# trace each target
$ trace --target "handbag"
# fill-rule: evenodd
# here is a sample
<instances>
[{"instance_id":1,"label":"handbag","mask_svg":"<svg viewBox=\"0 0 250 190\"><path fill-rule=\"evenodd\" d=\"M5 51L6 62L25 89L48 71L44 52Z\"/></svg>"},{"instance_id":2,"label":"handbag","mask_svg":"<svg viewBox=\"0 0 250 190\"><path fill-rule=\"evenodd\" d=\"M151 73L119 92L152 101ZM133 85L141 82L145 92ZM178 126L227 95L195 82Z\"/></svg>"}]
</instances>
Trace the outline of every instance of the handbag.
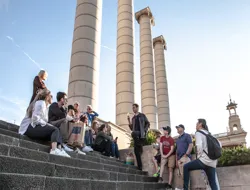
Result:
<instances>
[{"instance_id":1,"label":"handbag","mask_svg":"<svg viewBox=\"0 0 250 190\"><path fill-rule=\"evenodd\" d=\"M72 147L83 147L84 142L85 128L84 123L80 122L75 123L73 122L69 122L69 131L70 131L68 143L67 144Z\"/></svg>"}]
</instances>

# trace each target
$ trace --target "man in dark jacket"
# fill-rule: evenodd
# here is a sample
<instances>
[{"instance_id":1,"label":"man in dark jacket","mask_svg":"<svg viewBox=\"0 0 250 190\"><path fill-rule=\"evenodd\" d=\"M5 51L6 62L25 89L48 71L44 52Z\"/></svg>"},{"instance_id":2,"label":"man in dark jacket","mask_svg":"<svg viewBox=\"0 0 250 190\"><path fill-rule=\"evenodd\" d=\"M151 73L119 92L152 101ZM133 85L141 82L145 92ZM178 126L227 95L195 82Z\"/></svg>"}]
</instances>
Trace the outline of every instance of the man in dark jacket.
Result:
<instances>
[{"instance_id":1,"label":"man in dark jacket","mask_svg":"<svg viewBox=\"0 0 250 190\"><path fill-rule=\"evenodd\" d=\"M147 118L144 114L139 112L139 105L137 104L133 104L133 111L135 115L134 116L131 121L129 114L128 116L129 128L131 129L132 133L131 135L134 141L134 150L137 161L138 169L141 170L142 170L142 166L141 155L143 151L143 147L146 137L147 132L150 126L150 124Z\"/></svg>"},{"instance_id":2,"label":"man in dark jacket","mask_svg":"<svg viewBox=\"0 0 250 190\"><path fill-rule=\"evenodd\" d=\"M61 133L64 145L63 146L66 151L73 151L67 147L66 144L68 142L69 134L69 127L67 119L66 120L67 114L67 110L65 107L67 104L67 97L66 93L62 92L58 92L57 95L57 102L52 103L49 108L49 114L48 112L49 118L49 123L59 128Z\"/></svg>"}]
</instances>

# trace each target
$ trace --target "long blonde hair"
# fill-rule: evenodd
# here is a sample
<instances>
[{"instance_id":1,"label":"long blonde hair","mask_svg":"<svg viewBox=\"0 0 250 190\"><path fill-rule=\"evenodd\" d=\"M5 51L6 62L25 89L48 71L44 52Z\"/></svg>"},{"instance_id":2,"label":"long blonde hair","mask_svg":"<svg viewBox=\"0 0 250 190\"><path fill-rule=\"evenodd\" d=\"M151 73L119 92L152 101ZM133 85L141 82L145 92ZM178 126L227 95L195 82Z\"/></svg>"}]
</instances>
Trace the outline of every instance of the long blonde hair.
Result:
<instances>
[{"instance_id":1,"label":"long blonde hair","mask_svg":"<svg viewBox=\"0 0 250 190\"><path fill-rule=\"evenodd\" d=\"M43 75L48 73L44 70L40 70L38 74L39 78L40 77Z\"/></svg>"},{"instance_id":2,"label":"long blonde hair","mask_svg":"<svg viewBox=\"0 0 250 190\"><path fill-rule=\"evenodd\" d=\"M39 90L35 98L29 106L27 110L28 117L31 118L32 116L33 109L35 105L36 101L41 100L45 100L48 94L49 95L51 92L47 89L41 89L43 90Z\"/></svg>"}]
</instances>

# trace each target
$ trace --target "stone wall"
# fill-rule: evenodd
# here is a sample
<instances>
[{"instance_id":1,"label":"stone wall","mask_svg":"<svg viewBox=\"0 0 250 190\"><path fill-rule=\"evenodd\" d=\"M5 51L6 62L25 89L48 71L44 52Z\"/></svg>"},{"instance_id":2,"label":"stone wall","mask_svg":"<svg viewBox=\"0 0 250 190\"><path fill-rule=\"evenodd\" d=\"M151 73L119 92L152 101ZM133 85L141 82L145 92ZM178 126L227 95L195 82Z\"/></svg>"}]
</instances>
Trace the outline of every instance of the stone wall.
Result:
<instances>
[{"instance_id":1,"label":"stone wall","mask_svg":"<svg viewBox=\"0 0 250 190\"><path fill-rule=\"evenodd\" d=\"M249 190L250 188L250 165L245 165L243 166L239 166L223 167L217 168L217 172L221 190ZM148 171L149 175L153 175L155 173L153 164L151 160L152 160L154 154L154 150L152 146L144 146L142 158L143 165L143 169L144 171ZM206 188L205 180L201 171L193 171L195 172L191 172L191 189L194 190L203 189L205 190ZM175 169L174 173L173 186L181 188L182 180L177 174L177 169ZM131 149L126 149L120 150L121 160L125 160L125 153L128 153L133 152L133 149L129 148ZM166 170L163 177L163 179L167 182L168 180L168 174ZM136 163L136 158L135 161Z\"/></svg>"}]
</instances>

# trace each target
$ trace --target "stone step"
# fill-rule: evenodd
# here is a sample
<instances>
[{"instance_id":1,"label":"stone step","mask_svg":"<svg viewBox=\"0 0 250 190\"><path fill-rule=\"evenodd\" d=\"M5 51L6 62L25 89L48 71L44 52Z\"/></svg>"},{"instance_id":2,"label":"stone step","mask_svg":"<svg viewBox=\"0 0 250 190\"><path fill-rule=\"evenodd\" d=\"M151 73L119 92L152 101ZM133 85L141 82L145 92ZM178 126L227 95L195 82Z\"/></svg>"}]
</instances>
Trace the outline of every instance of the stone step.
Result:
<instances>
[{"instance_id":1,"label":"stone step","mask_svg":"<svg viewBox=\"0 0 250 190\"><path fill-rule=\"evenodd\" d=\"M5 121L0 120L0 128L3 128L11 131L18 132L19 126L14 124L9 123Z\"/></svg>"},{"instance_id":2,"label":"stone step","mask_svg":"<svg viewBox=\"0 0 250 190\"><path fill-rule=\"evenodd\" d=\"M157 189L161 190L166 189L165 184L155 183L133 182L110 181L82 179L74 178L54 177L39 175L20 174L6 173L0 173L0 190L11 190L15 189L22 190L30 189L35 190L89 190L98 190L102 189L107 190L150 190Z\"/></svg>"},{"instance_id":3,"label":"stone step","mask_svg":"<svg viewBox=\"0 0 250 190\"><path fill-rule=\"evenodd\" d=\"M137 175L125 173L121 173L116 171L103 170L102 168L98 168L91 164L80 167L72 167L54 163L55 162L48 162L42 161L32 160L32 155L30 159L17 158L8 156L0 156L0 173L10 173L27 174L40 175L57 177L76 178L93 180L116 181L129 181L152 182L156 182L157 178L144 176L145 175ZM76 159L75 162L79 162ZM54 157L59 157L58 155Z\"/></svg>"},{"instance_id":4,"label":"stone step","mask_svg":"<svg viewBox=\"0 0 250 190\"><path fill-rule=\"evenodd\" d=\"M19 142L11 137L0 135L0 151L2 155L7 155L15 157L24 158L34 159L34 160L50 162L65 165L74 167L87 168L91 168L101 170L103 170L119 172L132 174L145 175L147 174L147 172L143 172L132 168L126 167L126 165L119 165L121 166L116 165L104 164L105 160L94 161L90 159L89 159L85 157L87 156L74 153L70 154L76 157L69 158L60 156L50 155L49 153L30 149L25 146L19 146L22 145L22 140L19 139Z\"/></svg>"},{"instance_id":5,"label":"stone step","mask_svg":"<svg viewBox=\"0 0 250 190\"><path fill-rule=\"evenodd\" d=\"M49 152L50 148L49 146L45 145L32 141L25 139L27 140L24 140L24 136L21 135L11 131L3 129L0 128L0 143L9 144L9 145L13 145L39 151L45 152ZM92 162L96 162L116 166L133 169L133 170L137 170L137 168L135 166L127 165L121 162L115 161L115 159L110 158L97 154L96 153L92 155L92 153L88 153L88 155L82 156L84 155L77 154L73 152L67 152L72 156L70 157L77 158L87 160L91 160ZM147 172L138 171L142 174L147 174Z\"/></svg>"},{"instance_id":6,"label":"stone step","mask_svg":"<svg viewBox=\"0 0 250 190\"><path fill-rule=\"evenodd\" d=\"M6 125L1 124L1 120L0 122L0 134L1 134L16 138L37 143L38 144L42 145L40 151L44 150L44 151L48 152L49 150L49 148L48 143L47 143L43 141L36 141L26 136L18 134L18 133L13 131L12 129L16 129L16 126L11 126L14 124L9 124L9 127L6 123ZM93 161L100 158L106 160L105 163L115 165L120 165L120 164L124 165L124 162L104 156L97 152L92 152L94 153L88 153L87 158L93 160ZM137 169L135 166L128 165L126 166L132 168ZM33 146L37 149L38 148L37 144L36 146ZM88 156L92 156L93 157L88 157ZM31 148L30 145L29 148Z\"/></svg>"}]
</instances>

